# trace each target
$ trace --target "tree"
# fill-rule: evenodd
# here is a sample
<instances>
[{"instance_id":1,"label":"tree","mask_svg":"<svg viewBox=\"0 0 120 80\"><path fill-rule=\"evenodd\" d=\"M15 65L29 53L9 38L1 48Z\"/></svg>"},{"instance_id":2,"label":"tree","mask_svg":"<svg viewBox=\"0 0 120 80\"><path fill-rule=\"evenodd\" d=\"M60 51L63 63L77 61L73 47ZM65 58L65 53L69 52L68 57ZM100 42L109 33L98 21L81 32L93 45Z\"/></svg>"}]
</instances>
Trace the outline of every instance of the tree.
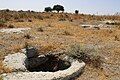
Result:
<instances>
[{"instance_id":1,"label":"tree","mask_svg":"<svg viewBox=\"0 0 120 80\"><path fill-rule=\"evenodd\" d=\"M52 8L50 7L46 7L44 11L49 12L53 11L52 10Z\"/></svg>"},{"instance_id":2,"label":"tree","mask_svg":"<svg viewBox=\"0 0 120 80\"><path fill-rule=\"evenodd\" d=\"M64 7L60 5L54 5L53 10L56 10L59 14L59 11L64 11Z\"/></svg>"},{"instance_id":3,"label":"tree","mask_svg":"<svg viewBox=\"0 0 120 80\"><path fill-rule=\"evenodd\" d=\"M117 12L113 15L119 16L120 14L120 12Z\"/></svg>"},{"instance_id":4,"label":"tree","mask_svg":"<svg viewBox=\"0 0 120 80\"><path fill-rule=\"evenodd\" d=\"M18 12L25 12L23 10L19 10Z\"/></svg>"},{"instance_id":5,"label":"tree","mask_svg":"<svg viewBox=\"0 0 120 80\"><path fill-rule=\"evenodd\" d=\"M78 14L79 12L79 10L75 10L75 14Z\"/></svg>"},{"instance_id":6,"label":"tree","mask_svg":"<svg viewBox=\"0 0 120 80\"><path fill-rule=\"evenodd\" d=\"M9 9L5 9L2 11L9 12L11 11Z\"/></svg>"}]
</instances>

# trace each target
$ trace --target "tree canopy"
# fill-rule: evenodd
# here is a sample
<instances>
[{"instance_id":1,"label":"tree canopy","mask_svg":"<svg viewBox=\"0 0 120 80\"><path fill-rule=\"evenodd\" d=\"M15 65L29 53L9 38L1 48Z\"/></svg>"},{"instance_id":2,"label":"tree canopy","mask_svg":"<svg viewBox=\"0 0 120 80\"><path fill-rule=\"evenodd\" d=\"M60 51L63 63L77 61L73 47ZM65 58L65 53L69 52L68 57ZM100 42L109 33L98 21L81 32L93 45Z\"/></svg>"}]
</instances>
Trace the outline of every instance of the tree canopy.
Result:
<instances>
[{"instance_id":1,"label":"tree canopy","mask_svg":"<svg viewBox=\"0 0 120 80\"><path fill-rule=\"evenodd\" d=\"M52 8L50 7L46 7L44 11L49 12L53 11L52 10Z\"/></svg>"},{"instance_id":2,"label":"tree canopy","mask_svg":"<svg viewBox=\"0 0 120 80\"><path fill-rule=\"evenodd\" d=\"M53 10L56 10L57 12L62 11L64 11L64 7L60 5L54 5Z\"/></svg>"}]
</instances>

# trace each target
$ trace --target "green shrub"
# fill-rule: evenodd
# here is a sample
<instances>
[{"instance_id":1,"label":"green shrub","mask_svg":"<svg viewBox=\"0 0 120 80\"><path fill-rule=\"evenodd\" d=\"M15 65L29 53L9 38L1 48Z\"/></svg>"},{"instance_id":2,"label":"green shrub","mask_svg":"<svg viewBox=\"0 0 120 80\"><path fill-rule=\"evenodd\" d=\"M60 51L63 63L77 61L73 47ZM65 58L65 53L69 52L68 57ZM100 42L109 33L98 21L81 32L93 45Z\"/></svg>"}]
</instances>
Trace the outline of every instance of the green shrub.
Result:
<instances>
[{"instance_id":1,"label":"green shrub","mask_svg":"<svg viewBox=\"0 0 120 80\"><path fill-rule=\"evenodd\" d=\"M3 19L0 19L0 24L3 24L7 22Z\"/></svg>"},{"instance_id":2,"label":"green shrub","mask_svg":"<svg viewBox=\"0 0 120 80\"><path fill-rule=\"evenodd\" d=\"M97 49L93 48L95 47L91 48L89 47L84 45L74 44L76 45L72 45L68 51L67 52L67 53L69 56L74 58L75 59L81 60L85 62L85 63L93 66L93 67L100 68L103 61L102 62L101 56L98 55L98 53Z\"/></svg>"},{"instance_id":3,"label":"green shrub","mask_svg":"<svg viewBox=\"0 0 120 80\"><path fill-rule=\"evenodd\" d=\"M6 27L8 25L4 24L7 22L5 20L1 19L0 20L0 27Z\"/></svg>"}]
</instances>

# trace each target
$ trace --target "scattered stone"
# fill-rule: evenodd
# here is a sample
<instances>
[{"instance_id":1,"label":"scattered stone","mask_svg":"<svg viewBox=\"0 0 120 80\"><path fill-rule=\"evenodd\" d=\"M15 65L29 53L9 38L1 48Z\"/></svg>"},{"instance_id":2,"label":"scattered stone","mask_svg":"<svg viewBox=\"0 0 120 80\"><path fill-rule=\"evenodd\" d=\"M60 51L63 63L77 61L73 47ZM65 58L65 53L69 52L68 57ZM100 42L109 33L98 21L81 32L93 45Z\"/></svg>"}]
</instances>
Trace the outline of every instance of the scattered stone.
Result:
<instances>
[{"instance_id":1,"label":"scattered stone","mask_svg":"<svg viewBox=\"0 0 120 80\"><path fill-rule=\"evenodd\" d=\"M81 25L82 28L91 28L95 26L96 25Z\"/></svg>"},{"instance_id":2,"label":"scattered stone","mask_svg":"<svg viewBox=\"0 0 120 80\"><path fill-rule=\"evenodd\" d=\"M0 29L0 32L9 33L15 33L19 34L20 33L25 33L23 32L32 28L10 28L8 29Z\"/></svg>"},{"instance_id":3,"label":"scattered stone","mask_svg":"<svg viewBox=\"0 0 120 80\"><path fill-rule=\"evenodd\" d=\"M106 23L104 24L111 25L120 25L120 21L108 20L102 22Z\"/></svg>"}]
</instances>

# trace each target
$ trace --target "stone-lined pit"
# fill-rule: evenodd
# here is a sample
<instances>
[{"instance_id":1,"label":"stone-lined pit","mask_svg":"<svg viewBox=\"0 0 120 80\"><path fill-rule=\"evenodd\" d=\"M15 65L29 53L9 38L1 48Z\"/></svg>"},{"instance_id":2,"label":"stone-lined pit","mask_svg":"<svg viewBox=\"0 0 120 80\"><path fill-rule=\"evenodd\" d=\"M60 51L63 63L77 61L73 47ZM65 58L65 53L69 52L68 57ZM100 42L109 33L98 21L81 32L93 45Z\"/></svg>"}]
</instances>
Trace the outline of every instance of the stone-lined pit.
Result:
<instances>
[{"instance_id":1,"label":"stone-lined pit","mask_svg":"<svg viewBox=\"0 0 120 80\"><path fill-rule=\"evenodd\" d=\"M49 71L50 72L54 72L60 70L64 70L70 67L71 64L69 63L71 62L65 61L61 59L56 55L51 54L41 55L39 56L38 50L36 48L32 47L27 47L26 49L26 53L25 53L27 57L25 61L25 65L28 71L33 72L37 72L41 71L45 72Z\"/></svg>"},{"instance_id":2,"label":"stone-lined pit","mask_svg":"<svg viewBox=\"0 0 120 80\"><path fill-rule=\"evenodd\" d=\"M27 50L25 53L26 54L22 53L11 54L5 57L4 62L3 60L4 67L13 69L13 72L11 73L5 73L1 75L3 78L3 80L68 80L75 77L80 74L83 70L85 66L85 63L84 62L80 62L71 58L67 56L64 56L62 59L58 58L59 57L51 54L47 55L36 56L31 54L34 53L36 53L33 51L37 51L35 49L31 48L30 47L30 52L33 52L30 54L27 54Z\"/></svg>"},{"instance_id":3,"label":"stone-lined pit","mask_svg":"<svg viewBox=\"0 0 120 80\"><path fill-rule=\"evenodd\" d=\"M25 61L27 70L31 72L40 72L38 71L47 72L53 72L61 70L64 70L70 67L71 65L71 63L67 61L65 61L61 59L54 55L48 55L40 57L30 59L26 59Z\"/></svg>"}]
</instances>

